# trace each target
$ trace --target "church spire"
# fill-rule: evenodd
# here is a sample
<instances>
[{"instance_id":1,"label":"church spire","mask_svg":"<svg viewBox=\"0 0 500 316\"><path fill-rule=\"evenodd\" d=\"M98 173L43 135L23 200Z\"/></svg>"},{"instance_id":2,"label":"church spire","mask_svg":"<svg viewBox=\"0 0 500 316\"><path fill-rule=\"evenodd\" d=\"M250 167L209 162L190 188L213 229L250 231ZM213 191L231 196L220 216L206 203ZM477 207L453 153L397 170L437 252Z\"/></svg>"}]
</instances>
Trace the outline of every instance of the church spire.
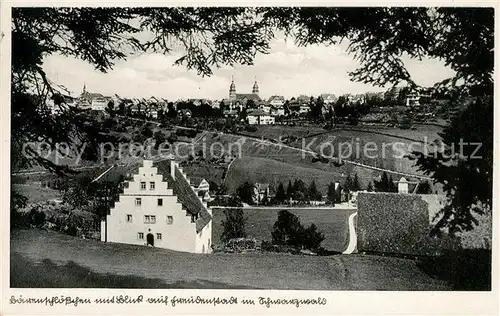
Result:
<instances>
[{"instance_id":1,"label":"church spire","mask_svg":"<svg viewBox=\"0 0 500 316\"><path fill-rule=\"evenodd\" d=\"M84 82L82 94L85 94L86 92L86 85Z\"/></svg>"},{"instance_id":2,"label":"church spire","mask_svg":"<svg viewBox=\"0 0 500 316\"><path fill-rule=\"evenodd\" d=\"M229 99L231 100L236 99L236 87L234 81L234 76L233 74L232 79L229 91Z\"/></svg>"},{"instance_id":3,"label":"church spire","mask_svg":"<svg viewBox=\"0 0 500 316\"><path fill-rule=\"evenodd\" d=\"M255 76L255 80L252 91L253 94L257 94L258 96L259 92L259 88L257 83L257 79Z\"/></svg>"}]
</instances>

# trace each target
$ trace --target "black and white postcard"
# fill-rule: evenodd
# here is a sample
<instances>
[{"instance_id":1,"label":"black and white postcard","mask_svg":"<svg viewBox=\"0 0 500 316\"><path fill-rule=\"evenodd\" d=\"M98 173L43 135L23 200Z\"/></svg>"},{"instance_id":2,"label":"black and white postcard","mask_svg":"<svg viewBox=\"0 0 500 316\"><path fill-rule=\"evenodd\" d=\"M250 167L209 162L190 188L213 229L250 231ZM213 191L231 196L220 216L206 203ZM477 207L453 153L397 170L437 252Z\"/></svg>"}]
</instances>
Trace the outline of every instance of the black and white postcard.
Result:
<instances>
[{"instance_id":1,"label":"black and white postcard","mask_svg":"<svg viewBox=\"0 0 500 316\"><path fill-rule=\"evenodd\" d=\"M385 314L486 315L498 313L498 238L498 218L493 192L498 189L498 140L494 137L495 47L496 3L389 4L359 5L352 3L293 4L211 3L181 4L76 2L24 3L9 1L2 3L1 38L2 164L2 314L268 314Z\"/></svg>"}]
</instances>

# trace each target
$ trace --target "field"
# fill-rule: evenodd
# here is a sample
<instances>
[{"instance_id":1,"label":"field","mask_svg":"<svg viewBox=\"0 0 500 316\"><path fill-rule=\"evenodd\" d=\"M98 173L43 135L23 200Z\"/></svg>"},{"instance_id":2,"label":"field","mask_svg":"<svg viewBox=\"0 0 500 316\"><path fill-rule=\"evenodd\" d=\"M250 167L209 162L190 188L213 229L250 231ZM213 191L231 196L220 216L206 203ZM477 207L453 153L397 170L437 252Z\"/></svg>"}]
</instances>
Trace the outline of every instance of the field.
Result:
<instances>
[{"instance_id":1,"label":"field","mask_svg":"<svg viewBox=\"0 0 500 316\"><path fill-rule=\"evenodd\" d=\"M277 139L281 136L288 136L305 137L288 144L290 146L318 152L323 144L329 144L324 148L323 153L329 155L333 146L334 157L340 152L349 160L375 167L412 174L423 175L415 165L415 162L405 157L410 151L422 149L422 143L426 138L429 143L439 138L440 128L433 126L420 127L416 130L404 130L392 128L380 128L361 126L349 126L327 131L317 127L260 126L257 132L247 134L252 137L261 137ZM371 181L383 172L347 163L339 166L332 163L315 162L311 154L301 152L295 149L268 143L264 144L257 139L243 136L222 134L215 136L209 133L205 140L207 147L215 143L221 144L226 151L232 146L233 154L239 147L242 160L234 163L228 173L226 185L232 190L248 179L254 178L260 182L273 183L301 178L304 180L317 178L325 189L329 181L340 180L348 175L358 174L363 188ZM402 176L395 174L393 178L396 182ZM349 156L347 145L353 150ZM371 149L374 145L375 151Z\"/></svg>"},{"instance_id":2,"label":"field","mask_svg":"<svg viewBox=\"0 0 500 316\"><path fill-rule=\"evenodd\" d=\"M304 226L309 226L312 222L318 227L318 231L322 232L325 236L325 240L322 242L321 246L330 251L342 252L347 248L348 240L348 218L351 213L356 212L353 210L316 210L309 209L305 210L293 210L292 212L300 218L301 222ZM251 239L253 237L259 240L266 240L271 241L271 234L274 224L277 219L278 210L244 210L244 214L247 219L246 226L246 232ZM220 241L220 237L222 233L222 227L221 222L225 217L222 209L215 209L213 212L213 241L215 245Z\"/></svg>"},{"instance_id":3,"label":"field","mask_svg":"<svg viewBox=\"0 0 500 316\"><path fill-rule=\"evenodd\" d=\"M288 163L277 161L272 159L258 158L247 158L236 159L227 173L225 184L230 192L235 192L240 185L246 181L253 183L269 183L275 190L281 181L286 188L288 181L301 180L308 185L314 180L319 190L325 195L328 184L337 180L342 180L346 177L345 173L334 169L330 171L323 170L310 167L309 168Z\"/></svg>"},{"instance_id":4,"label":"field","mask_svg":"<svg viewBox=\"0 0 500 316\"><path fill-rule=\"evenodd\" d=\"M340 255L321 257L265 253L241 254L191 254L147 247L106 243L90 240L84 240L54 232L32 229L11 231L10 276L10 285L15 288L32 287L74 288L81 287L132 288L226 288L329 290L450 290L447 282L433 279L421 271L414 260L364 255Z\"/></svg>"}]
</instances>

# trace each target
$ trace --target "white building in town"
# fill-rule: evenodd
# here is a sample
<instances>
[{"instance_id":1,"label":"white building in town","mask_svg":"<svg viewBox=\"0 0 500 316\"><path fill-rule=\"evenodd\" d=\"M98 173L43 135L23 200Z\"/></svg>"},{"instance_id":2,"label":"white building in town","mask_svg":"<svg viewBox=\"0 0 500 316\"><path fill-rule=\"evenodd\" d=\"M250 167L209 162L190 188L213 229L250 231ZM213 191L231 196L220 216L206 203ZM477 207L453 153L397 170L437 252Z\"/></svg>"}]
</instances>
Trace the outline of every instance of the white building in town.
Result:
<instances>
[{"instance_id":1,"label":"white building in town","mask_svg":"<svg viewBox=\"0 0 500 316\"><path fill-rule=\"evenodd\" d=\"M193 253L211 253L212 225L212 215L211 211L191 186L189 180L175 161L158 162L154 167L152 160L144 160L142 165L133 176L106 218L106 220L101 222L101 241L151 246Z\"/></svg>"},{"instance_id":2,"label":"white building in town","mask_svg":"<svg viewBox=\"0 0 500 316\"><path fill-rule=\"evenodd\" d=\"M268 125L275 124L275 117L270 115L269 113L265 113L264 111L260 110L256 110L252 111L249 111L248 116L247 114L248 124L253 125Z\"/></svg>"}]
</instances>

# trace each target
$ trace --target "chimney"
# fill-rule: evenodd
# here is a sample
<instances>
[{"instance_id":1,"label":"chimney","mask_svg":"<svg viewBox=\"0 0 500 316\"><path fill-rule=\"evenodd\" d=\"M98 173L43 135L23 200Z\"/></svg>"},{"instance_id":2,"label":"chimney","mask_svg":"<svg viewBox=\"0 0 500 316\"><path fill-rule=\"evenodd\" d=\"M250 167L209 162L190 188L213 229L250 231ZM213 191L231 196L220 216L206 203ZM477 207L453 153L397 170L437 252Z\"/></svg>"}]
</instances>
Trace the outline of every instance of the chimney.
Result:
<instances>
[{"instance_id":1,"label":"chimney","mask_svg":"<svg viewBox=\"0 0 500 316\"><path fill-rule=\"evenodd\" d=\"M170 162L170 170L171 176L175 181L175 174L176 164L174 159L171 159Z\"/></svg>"}]
</instances>

